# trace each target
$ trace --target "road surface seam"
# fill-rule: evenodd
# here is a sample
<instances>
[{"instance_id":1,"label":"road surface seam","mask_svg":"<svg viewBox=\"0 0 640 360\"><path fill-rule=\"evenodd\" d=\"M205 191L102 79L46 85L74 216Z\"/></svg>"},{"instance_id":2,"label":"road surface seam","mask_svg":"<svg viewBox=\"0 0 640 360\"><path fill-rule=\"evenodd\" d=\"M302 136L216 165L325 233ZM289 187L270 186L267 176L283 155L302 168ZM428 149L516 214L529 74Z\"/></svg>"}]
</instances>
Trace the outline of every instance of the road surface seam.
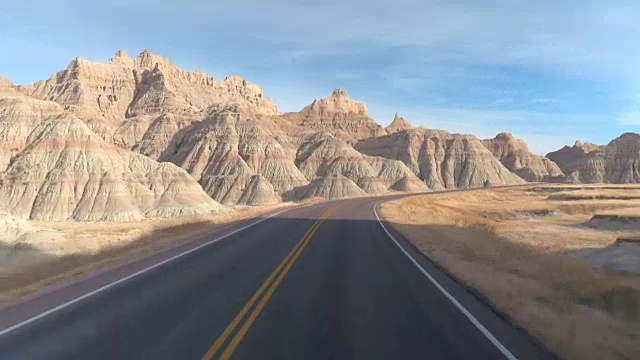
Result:
<instances>
[{"instance_id":1,"label":"road surface seam","mask_svg":"<svg viewBox=\"0 0 640 360\"><path fill-rule=\"evenodd\" d=\"M0 331L0 337L8 334L22 327L41 319L99 293L129 280L172 261L176 260L201 249L256 225L285 212L310 206L319 205L317 204L312 204L299 207L285 209L240 228L196 247L185 251L169 258L128 275L92 291L75 298L55 307L41 313L21 322L8 327Z\"/></svg>"},{"instance_id":2,"label":"road surface seam","mask_svg":"<svg viewBox=\"0 0 640 360\"><path fill-rule=\"evenodd\" d=\"M377 210L379 205L384 201L380 201L373 206L374 213L379 224L388 236L402 252L425 276L440 292L444 294L446 298L450 300L459 311L463 313L472 324L509 360L518 360L492 333L452 295L430 274L425 270L423 266L419 264L389 231L381 220Z\"/></svg>"}]
</instances>

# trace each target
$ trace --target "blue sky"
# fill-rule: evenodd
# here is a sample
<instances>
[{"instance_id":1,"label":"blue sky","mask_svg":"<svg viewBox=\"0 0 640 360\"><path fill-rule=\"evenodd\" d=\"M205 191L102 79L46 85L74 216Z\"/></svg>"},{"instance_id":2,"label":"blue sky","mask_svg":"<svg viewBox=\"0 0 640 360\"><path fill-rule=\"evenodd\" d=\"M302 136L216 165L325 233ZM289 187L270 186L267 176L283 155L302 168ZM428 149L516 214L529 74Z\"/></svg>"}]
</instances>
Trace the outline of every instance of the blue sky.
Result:
<instances>
[{"instance_id":1,"label":"blue sky","mask_svg":"<svg viewBox=\"0 0 640 360\"><path fill-rule=\"evenodd\" d=\"M326 97L335 88L345 88L352 98L366 102L371 116L385 126L397 111L414 124L488 137L504 130L526 140L533 151L543 154L579 139L604 144L625 131L640 132L640 28L637 17L640 12L640 1L441 1L421 0L265 1L249 0L219 1L113 0L104 2L35 0L15 1L4 0L0 6L0 75L22 84L49 77L54 72L65 67L76 55L104 62L119 48L133 55L147 48L192 71L198 68L218 78L236 74L261 85L267 95L277 103L281 111L297 111L315 98Z\"/></svg>"}]
</instances>

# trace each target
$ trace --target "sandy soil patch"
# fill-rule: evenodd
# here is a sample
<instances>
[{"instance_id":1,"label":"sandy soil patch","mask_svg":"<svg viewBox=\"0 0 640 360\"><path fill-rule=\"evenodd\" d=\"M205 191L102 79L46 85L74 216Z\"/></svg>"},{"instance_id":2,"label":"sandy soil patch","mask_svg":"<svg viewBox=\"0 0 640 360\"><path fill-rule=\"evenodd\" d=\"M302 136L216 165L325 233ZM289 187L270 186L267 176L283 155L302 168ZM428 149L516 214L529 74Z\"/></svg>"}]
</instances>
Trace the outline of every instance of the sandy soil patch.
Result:
<instances>
[{"instance_id":1,"label":"sandy soil patch","mask_svg":"<svg viewBox=\"0 0 640 360\"><path fill-rule=\"evenodd\" d=\"M592 223L593 216L623 214L627 216L640 216L640 200L626 198L640 196L640 187L602 186L537 186L526 188L508 188L426 195L393 201L382 205L382 214L424 254L461 280L480 291L499 309L541 341L551 350L566 359L623 359L640 358L640 277L635 271L640 258L629 254L639 243L615 241L619 238L637 238L640 234L640 221L626 228ZM584 199L550 198L550 195L577 193L594 199ZM594 195L607 195L599 199ZM625 198L619 198L622 190Z\"/></svg>"}]
</instances>

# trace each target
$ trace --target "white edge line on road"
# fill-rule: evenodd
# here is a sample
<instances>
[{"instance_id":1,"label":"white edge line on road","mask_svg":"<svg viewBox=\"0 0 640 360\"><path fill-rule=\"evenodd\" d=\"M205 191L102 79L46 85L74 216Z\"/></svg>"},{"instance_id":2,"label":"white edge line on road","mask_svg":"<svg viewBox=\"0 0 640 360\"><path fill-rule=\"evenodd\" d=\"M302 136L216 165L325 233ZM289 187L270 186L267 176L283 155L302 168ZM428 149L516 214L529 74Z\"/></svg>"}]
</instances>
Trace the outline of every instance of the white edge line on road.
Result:
<instances>
[{"instance_id":1,"label":"white edge line on road","mask_svg":"<svg viewBox=\"0 0 640 360\"><path fill-rule=\"evenodd\" d=\"M377 209L382 200L374 205L374 213L379 223L385 232L393 241L397 246L411 261L435 286L441 292L460 310L481 333L509 360L518 360L515 356L472 314L454 297L430 274L411 256L397 240L388 230L379 217Z\"/></svg>"},{"instance_id":2,"label":"white edge line on road","mask_svg":"<svg viewBox=\"0 0 640 360\"><path fill-rule=\"evenodd\" d=\"M264 221L290 210L298 209L315 206L320 204L310 204L303 206L285 209L281 211L277 212L243 227L221 236L215 239L183 252L155 264L112 282L92 291L57 306L41 313L21 322L4 329L0 331L0 337L10 333L22 327L45 317L56 312L81 301L112 287L127 281L151 270L189 254L249 228L250 228Z\"/></svg>"}]
</instances>

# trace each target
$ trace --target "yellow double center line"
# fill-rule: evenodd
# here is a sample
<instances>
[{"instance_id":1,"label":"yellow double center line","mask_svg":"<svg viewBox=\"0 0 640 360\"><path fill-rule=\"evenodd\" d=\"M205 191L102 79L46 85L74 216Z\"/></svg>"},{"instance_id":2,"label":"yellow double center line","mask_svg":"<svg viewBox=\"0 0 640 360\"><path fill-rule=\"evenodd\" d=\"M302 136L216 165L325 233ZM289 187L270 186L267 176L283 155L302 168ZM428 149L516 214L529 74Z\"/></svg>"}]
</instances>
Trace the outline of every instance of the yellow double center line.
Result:
<instances>
[{"instance_id":1,"label":"yellow double center line","mask_svg":"<svg viewBox=\"0 0 640 360\"><path fill-rule=\"evenodd\" d=\"M309 242L324 220L329 217L336 208L328 208L303 236L293 249L289 253L262 284L222 333L203 356L201 360L210 360L220 349L231 334L245 317L256 301L262 296L262 297L253 310L219 357L219 359L229 359L268 301Z\"/></svg>"}]
</instances>

